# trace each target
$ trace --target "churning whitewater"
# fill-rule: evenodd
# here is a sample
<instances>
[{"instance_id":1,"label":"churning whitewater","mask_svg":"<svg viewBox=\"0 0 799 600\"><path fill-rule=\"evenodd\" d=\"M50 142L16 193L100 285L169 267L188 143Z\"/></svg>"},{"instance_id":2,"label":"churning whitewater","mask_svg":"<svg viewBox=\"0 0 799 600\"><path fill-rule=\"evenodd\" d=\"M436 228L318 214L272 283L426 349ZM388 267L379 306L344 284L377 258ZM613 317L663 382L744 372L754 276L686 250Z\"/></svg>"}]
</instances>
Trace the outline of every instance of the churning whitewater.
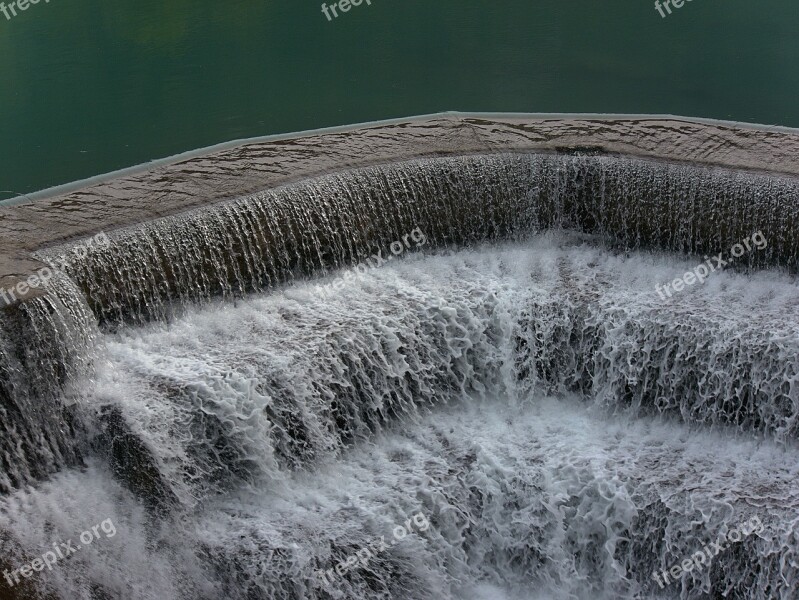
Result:
<instances>
[{"instance_id":1,"label":"churning whitewater","mask_svg":"<svg viewBox=\"0 0 799 600\"><path fill-rule=\"evenodd\" d=\"M799 421L799 289L795 277L774 271L713 273L706 281L664 298L656 290L696 266L673 256L612 251L588 236L553 232L510 244L414 253L340 280L341 272L271 290L185 308L168 320L85 331L72 345L93 347L94 369L63 359L90 378L66 391L73 431L42 431L40 439L61 453L47 453L44 471L61 471L34 485L21 485L0 500L0 527L13 535L1 548L11 569L108 518L115 526L114 537L101 537L25 583L64 598L209 599L457 599L472 600L696 598L792 599L799 584ZM701 565L669 577L669 570L706 548ZM758 527L733 537L734 527L755 521ZM61 294L77 294L69 280L61 280Z\"/></svg>"}]
</instances>

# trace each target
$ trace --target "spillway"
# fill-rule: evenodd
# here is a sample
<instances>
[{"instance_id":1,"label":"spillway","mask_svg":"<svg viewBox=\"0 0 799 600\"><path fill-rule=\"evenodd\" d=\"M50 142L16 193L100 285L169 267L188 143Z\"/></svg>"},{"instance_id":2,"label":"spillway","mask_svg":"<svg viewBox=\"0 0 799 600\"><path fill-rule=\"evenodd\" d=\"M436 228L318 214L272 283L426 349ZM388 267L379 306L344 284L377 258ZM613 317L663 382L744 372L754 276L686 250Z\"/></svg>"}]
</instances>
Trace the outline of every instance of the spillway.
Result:
<instances>
[{"instance_id":1,"label":"spillway","mask_svg":"<svg viewBox=\"0 0 799 600\"><path fill-rule=\"evenodd\" d=\"M793 174L604 153L584 148L552 152L513 150L411 158L320 174L155 218L103 229L104 244L87 243L85 235L34 249L29 260L56 273L40 292L0 312L0 386L2 474L0 481L0 593L12 598L152 599L616 599L795 598L799 580L797 525L799 450L799 180ZM40 570L33 561L51 551L58 558ZM67 539L78 549L63 558Z\"/></svg>"}]
</instances>

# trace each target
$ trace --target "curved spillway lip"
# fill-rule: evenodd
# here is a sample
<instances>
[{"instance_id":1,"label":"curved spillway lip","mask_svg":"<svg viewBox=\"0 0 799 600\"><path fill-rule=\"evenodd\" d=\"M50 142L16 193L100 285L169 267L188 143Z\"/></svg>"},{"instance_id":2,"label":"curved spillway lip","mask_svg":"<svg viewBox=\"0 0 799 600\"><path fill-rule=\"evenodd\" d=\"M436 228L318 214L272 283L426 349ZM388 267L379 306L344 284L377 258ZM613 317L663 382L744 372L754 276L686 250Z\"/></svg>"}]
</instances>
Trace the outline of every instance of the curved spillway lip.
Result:
<instances>
[{"instance_id":1,"label":"curved spillway lip","mask_svg":"<svg viewBox=\"0 0 799 600\"><path fill-rule=\"evenodd\" d=\"M685 117L669 114L583 113L504 113L447 111L410 117L368 121L354 124L313 129L290 133L273 134L236 139L180 153L68 183L21 195L17 197L0 201L0 207L19 205L64 194L116 179L142 173L157 168L171 165L210 154L230 150L244 145L268 143L338 133L346 133L358 129L396 125L413 122L421 122L444 119L535 120L594 121L666 121L701 124L716 127L786 134L799 137L799 128L696 117Z\"/></svg>"},{"instance_id":2,"label":"curved spillway lip","mask_svg":"<svg viewBox=\"0 0 799 600\"><path fill-rule=\"evenodd\" d=\"M334 172L418 158L507 152L572 153L577 151L768 173L778 176L799 177L799 129L660 115L574 114L504 114L451 112L228 142L31 194L25 198L0 203L0 288L14 287L44 266L31 256L36 250L181 213L203 206Z\"/></svg>"}]
</instances>

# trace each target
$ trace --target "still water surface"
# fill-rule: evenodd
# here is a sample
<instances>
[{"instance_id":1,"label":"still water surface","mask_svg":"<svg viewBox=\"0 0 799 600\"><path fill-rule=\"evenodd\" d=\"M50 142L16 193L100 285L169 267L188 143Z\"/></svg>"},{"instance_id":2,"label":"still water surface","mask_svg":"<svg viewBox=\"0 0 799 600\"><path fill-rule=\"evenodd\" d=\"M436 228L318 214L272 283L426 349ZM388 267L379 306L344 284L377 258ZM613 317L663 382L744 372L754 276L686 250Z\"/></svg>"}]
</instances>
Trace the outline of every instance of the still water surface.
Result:
<instances>
[{"instance_id":1,"label":"still water surface","mask_svg":"<svg viewBox=\"0 0 799 600\"><path fill-rule=\"evenodd\" d=\"M318 0L52 0L33 5L9 21L0 14L0 191L0 199L232 139L449 110L476 111L666 113L799 126L799 4L794 0L693 0L663 19L649 0L400 0L371 0L328 22Z\"/></svg>"}]
</instances>

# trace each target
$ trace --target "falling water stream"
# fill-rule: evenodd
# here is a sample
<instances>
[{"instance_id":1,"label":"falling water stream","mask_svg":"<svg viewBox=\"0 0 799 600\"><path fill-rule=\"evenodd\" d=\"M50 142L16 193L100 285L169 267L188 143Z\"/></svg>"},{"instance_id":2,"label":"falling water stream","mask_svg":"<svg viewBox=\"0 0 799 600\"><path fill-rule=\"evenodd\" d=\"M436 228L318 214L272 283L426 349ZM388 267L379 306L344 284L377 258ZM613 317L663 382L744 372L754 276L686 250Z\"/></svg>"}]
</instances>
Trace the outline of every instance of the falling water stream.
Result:
<instances>
[{"instance_id":1,"label":"falling water stream","mask_svg":"<svg viewBox=\"0 0 799 600\"><path fill-rule=\"evenodd\" d=\"M776 204L796 193L791 180L631 161L622 165L602 158L510 156L428 160L332 176L112 234L112 244L79 260L14 322L0 322L0 368L6 413L0 522L3 569L12 570L104 520L114 525L73 554L11 587L22 597L94 599L522 599L795 598L799 579L799 295L789 221ZM757 228L770 242L699 283L665 297L658 290ZM753 519L760 527L727 543L701 569L685 570L664 585L659 575ZM672 219L680 189L692 220L670 228L647 221L648 210ZM640 200L642 215L614 207L619 189ZM699 207L722 203L731 206L701 223ZM763 201L758 212L737 207L740 197ZM637 174L622 186L624 168Z\"/></svg>"}]
</instances>

